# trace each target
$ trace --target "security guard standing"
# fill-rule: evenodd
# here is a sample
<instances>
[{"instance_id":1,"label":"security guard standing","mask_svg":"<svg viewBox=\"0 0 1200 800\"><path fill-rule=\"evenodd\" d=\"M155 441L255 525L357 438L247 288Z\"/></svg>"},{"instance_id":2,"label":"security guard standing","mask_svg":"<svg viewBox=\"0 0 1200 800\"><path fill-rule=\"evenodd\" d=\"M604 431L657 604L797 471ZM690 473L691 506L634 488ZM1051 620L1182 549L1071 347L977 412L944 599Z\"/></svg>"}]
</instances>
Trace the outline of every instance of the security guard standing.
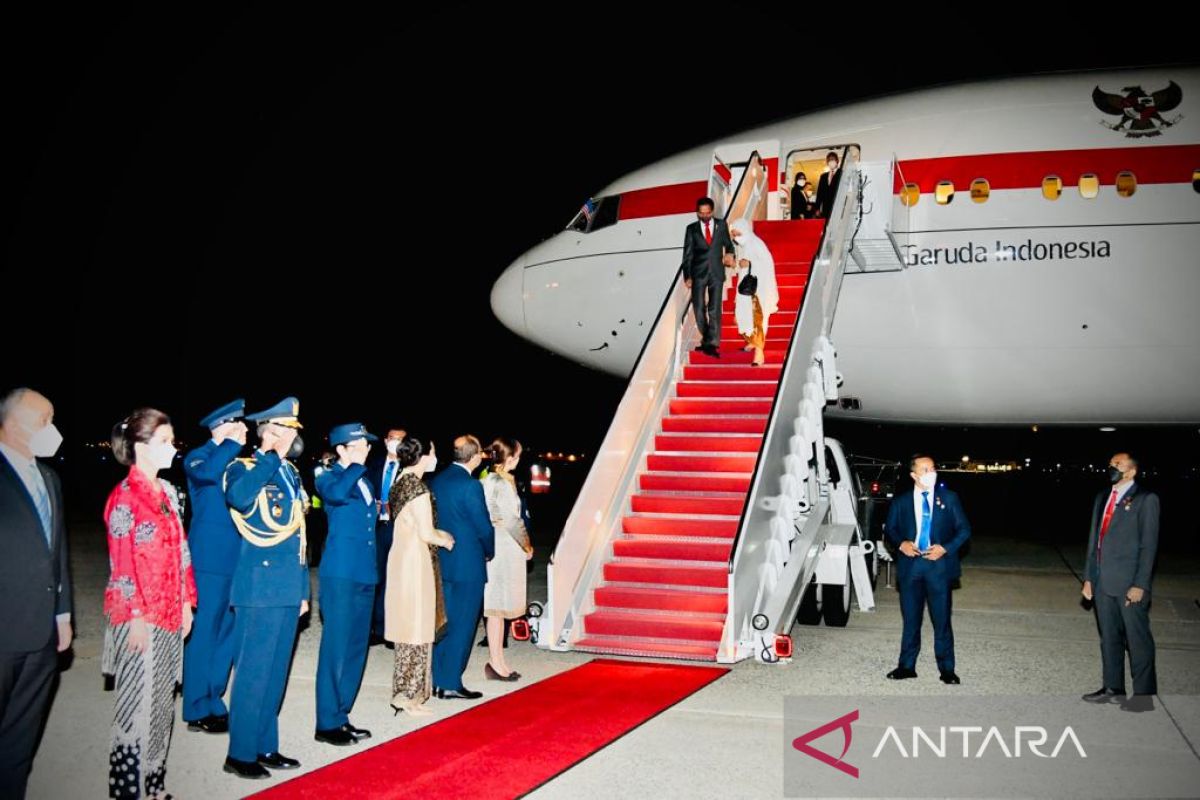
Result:
<instances>
[{"instance_id":1,"label":"security guard standing","mask_svg":"<svg viewBox=\"0 0 1200 800\"><path fill-rule=\"evenodd\" d=\"M302 454L298 401L290 396L275 406L245 418L258 424L259 447L252 458L234 460L225 473L225 494L232 518L243 539L230 593L236 617L235 638L240 642L230 708L230 742L224 770L244 778L269 778L268 768L294 769L301 763L278 752L278 716L286 684L299 616L308 612L309 591L304 518L307 500L297 468L288 460Z\"/></svg>"},{"instance_id":2,"label":"security guard standing","mask_svg":"<svg viewBox=\"0 0 1200 800\"><path fill-rule=\"evenodd\" d=\"M338 461L317 478L316 491L324 500L330 526L320 567L320 598L323 627L316 678L316 741L340 746L349 745L371 736L370 732L351 725L348 716L360 688L368 649L375 590L378 577L376 558L375 524L378 513L376 499L368 483L365 464L372 443L379 440L360 423L336 426L330 433L330 444L337 451Z\"/></svg>"},{"instance_id":3,"label":"security guard standing","mask_svg":"<svg viewBox=\"0 0 1200 800\"><path fill-rule=\"evenodd\" d=\"M246 401L239 399L216 410L201 420L201 425L211 430L211 440L187 454L183 463L193 507L188 537L197 587L198 603L191 634L184 648L182 715L190 730L215 734L228 732L228 712L223 701L235 653L234 617L230 604L230 589L242 541L228 511L223 485L225 471L247 442L247 427L242 421Z\"/></svg>"}]
</instances>

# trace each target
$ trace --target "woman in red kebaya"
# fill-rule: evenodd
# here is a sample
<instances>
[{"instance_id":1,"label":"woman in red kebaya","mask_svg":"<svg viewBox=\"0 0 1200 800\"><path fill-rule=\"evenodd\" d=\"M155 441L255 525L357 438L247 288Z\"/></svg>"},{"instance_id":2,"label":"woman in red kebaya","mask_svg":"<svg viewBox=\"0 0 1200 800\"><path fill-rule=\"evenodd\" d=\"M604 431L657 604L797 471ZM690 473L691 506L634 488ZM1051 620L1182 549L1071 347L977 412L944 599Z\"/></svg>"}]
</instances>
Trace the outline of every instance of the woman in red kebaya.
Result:
<instances>
[{"instance_id":1,"label":"woman in red kebaya","mask_svg":"<svg viewBox=\"0 0 1200 800\"><path fill-rule=\"evenodd\" d=\"M155 409L139 409L113 428L112 449L117 462L130 467L128 474L111 493L104 512L108 533L110 575L105 594L104 610L107 620L102 670L116 677L116 700L111 744L109 793L112 798L165 797L166 760L174 718L174 690L181 673L183 640L190 631L196 590L176 492L171 484L157 477L159 471L170 467L176 453L170 419Z\"/></svg>"}]
</instances>

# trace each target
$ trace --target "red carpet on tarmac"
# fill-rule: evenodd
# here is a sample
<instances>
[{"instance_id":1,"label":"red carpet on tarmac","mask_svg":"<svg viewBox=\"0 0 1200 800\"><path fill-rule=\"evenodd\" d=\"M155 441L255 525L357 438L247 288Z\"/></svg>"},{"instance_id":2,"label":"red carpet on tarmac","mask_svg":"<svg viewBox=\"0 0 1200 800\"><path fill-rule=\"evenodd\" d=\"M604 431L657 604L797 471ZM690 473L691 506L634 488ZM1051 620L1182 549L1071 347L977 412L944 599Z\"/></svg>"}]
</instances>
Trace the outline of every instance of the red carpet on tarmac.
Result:
<instances>
[{"instance_id":1,"label":"red carpet on tarmac","mask_svg":"<svg viewBox=\"0 0 1200 800\"><path fill-rule=\"evenodd\" d=\"M252 796L265 799L349 797L362 798L514 798L526 794L648 720L724 675L729 669L598 659L472 708ZM429 700L433 704L470 702Z\"/></svg>"}]
</instances>

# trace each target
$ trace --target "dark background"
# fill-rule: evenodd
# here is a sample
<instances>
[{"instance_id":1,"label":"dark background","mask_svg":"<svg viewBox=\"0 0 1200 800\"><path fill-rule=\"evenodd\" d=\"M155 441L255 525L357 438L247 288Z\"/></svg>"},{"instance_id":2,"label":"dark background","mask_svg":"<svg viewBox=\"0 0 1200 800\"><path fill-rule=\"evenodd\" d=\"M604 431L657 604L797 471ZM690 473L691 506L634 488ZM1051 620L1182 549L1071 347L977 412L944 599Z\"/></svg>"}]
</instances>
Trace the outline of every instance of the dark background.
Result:
<instances>
[{"instance_id":1,"label":"dark background","mask_svg":"<svg viewBox=\"0 0 1200 800\"><path fill-rule=\"evenodd\" d=\"M79 515L92 519L117 472L92 445L135 406L152 405L171 413L183 445L200 442L199 417L238 395L256 410L295 394L314 456L332 424L359 419L375 430L398 425L444 446L457 432L516 435L534 450L594 453L623 390L625 381L585 369L526 343L499 326L488 307L491 283L519 253L565 226L584 199L624 173L680 150L824 106L923 86L1045 71L1178 63L1196 58L1188 25L1121 28L1106 20L1053 20L1012 14L1010 24L962 25L908 16L871 19L829 8L729 5L547 7L443 4L386 17L253 6L240 11L146 14L64 11L3 19L5 149L0 233L5 251L1 388L30 384L53 399L66 440L60 464ZM1081 537L1090 496L1103 478L1080 468L1103 463L1117 446L1141 451L1166 499L1171 543L1194 537L1196 427L1117 431L910 428L831 423L851 450L898 461L915 449L1032 464L1021 476L955 476L979 530ZM587 467L557 465L554 493L543 499L540 538L553 540ZM728 57L734 43L760 42L761 64L748 68ZM1070 469L1038 472L1060 462Z\"/></svg>"}]
</instances>

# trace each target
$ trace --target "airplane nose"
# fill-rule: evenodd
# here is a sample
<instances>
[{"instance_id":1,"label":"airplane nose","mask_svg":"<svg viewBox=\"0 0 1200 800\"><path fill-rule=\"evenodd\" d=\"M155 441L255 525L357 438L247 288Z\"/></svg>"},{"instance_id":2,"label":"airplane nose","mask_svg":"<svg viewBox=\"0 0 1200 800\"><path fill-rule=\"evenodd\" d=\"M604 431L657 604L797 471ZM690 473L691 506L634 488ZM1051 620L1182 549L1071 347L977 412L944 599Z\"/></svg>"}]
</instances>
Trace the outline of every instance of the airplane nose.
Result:
<instances>
[{"instance_id":1,"label":"airplane nose","mask_svg":"<svg viewBox=\"0 0 1200 800\"><path fill-rule=\"evenodd\" d=\"M494 284L491 293L491 308L498 320L510 330L520 336L527 336L523 291L524 269L520 259L508 267Z\"/></svg>"}]
</instances>

